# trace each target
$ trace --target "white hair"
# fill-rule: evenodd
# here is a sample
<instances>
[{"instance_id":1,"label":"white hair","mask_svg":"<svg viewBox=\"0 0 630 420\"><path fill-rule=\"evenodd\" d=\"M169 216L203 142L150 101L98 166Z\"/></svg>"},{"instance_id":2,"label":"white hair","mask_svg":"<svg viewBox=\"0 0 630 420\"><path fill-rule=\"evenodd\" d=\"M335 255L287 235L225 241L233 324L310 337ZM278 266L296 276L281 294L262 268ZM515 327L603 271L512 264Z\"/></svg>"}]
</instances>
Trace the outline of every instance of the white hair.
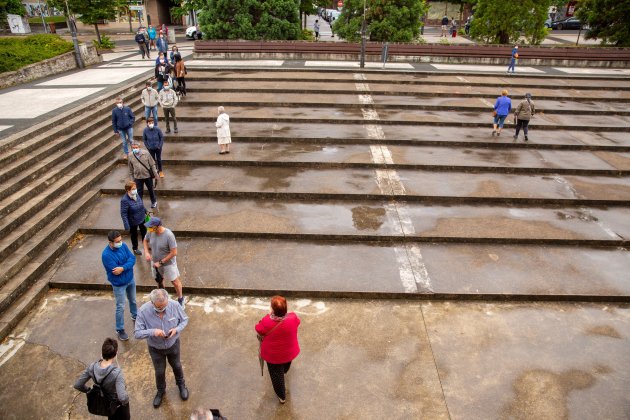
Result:
<instances>
[{"instance_id":1,"label":"white hair","mask_svg":"<svg viewBox=\"0 0 630 420\"><path fill-rule=\"evenodd\" d=\"M219 106L218 108L218 112L220 113L225 111L224 107L223 106Z\"/></svg>"},{"instance_id":2,"label":"white hair","mask_svg":"<svg viewBox=\"0 0 630 420\"><path fill-rule=\"evenodd\" d=\"M150 293L150 299L152 303L159 303L168 302L169 298L168 292L164 289L153 289Z\"/></svg>"}]
</instances>

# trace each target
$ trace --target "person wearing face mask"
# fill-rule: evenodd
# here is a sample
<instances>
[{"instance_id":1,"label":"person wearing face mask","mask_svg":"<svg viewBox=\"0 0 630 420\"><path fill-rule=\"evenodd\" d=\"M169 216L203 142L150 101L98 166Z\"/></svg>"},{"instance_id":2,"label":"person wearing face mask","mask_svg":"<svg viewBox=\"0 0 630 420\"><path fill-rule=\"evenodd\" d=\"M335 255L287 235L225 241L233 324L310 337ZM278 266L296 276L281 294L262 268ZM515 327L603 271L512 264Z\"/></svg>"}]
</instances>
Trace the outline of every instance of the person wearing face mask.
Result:
<instances>
[{"instance_id":1,"label":"person wearing face mask","mask_svg":"<svg viewBox=\"0 0 630 420\"><path fill-rule=\"evenodd\" d=\"M145 85L145 89L141 92L141 100L145 108L145 120L149 121L148 120L152 114L154 122L157 126L158 116L157 118L158 102L158 92L152 87L152 83L148 80Z\"/></svg>"},{"instance_id":2,"label":"person wearing face mask","mask_svg":"<svg viewBox=\"0 0 630 420\"><path fill-rule=\"evenodd\" d=\"M152 203L151 208L157 208L157 200L154 188L154 179L157 183L157 176L158 172L153 159L147 151L140 149L139 143L132 143L132 152L128 159L129 177L134 180L138 190L137 194L142 202L143 197L144 187L146 186L149 192L150 198Z\"/></svg>"},{"instance_id":3,"label":"person wearing face mask","mask_svg":"<svg viewBox=\"0 0 630 420\"><path fill-rule=\"evenodd\" d=\"M125 193L121 199L120 211L124 229L129 232L132 244L132 250L135 255L142 255L142 251L138 250L138 239L137 234L139 228L141 236L141 240L143 240L147 232L146 228L144 225L147 212L143 202L139 197L137 187L134 181L129 181L125 183Z\"/></svg>"},{"instance_id":4,"label":"person wearing face mask","mask_svg":"<svg viewBox=\"0 0 630 420\"><path fill-rule=\"evenodd\" d=\"M177 88L182 96L186 97L186 87L185 78L187 71L183 60L179 54L175 58L175 74L178 86Z\"/></svg>"},{"instance_id":5,"label":"person wearing face mask","mask_svg":"<svg viewBox=\"0 0 630 420\"><path fill-rule=\"evenodd\" d=\"M112 111L112 125L115 135L120 136L122 143L124 158L126 159L129 152L128 149L128 145L132 143L133 139L133 125L135 121L135 116L130 107L124 105L122 97L116 97L116 105Z\"/></svg>"},{"instance_id":6,"label":"person wearing face mask","mask_svg":"<svg viewBox=\"0 0 630 420\"><path fill-rule=\"evenodd\" d=\"M164 83L168 81L169 75L171 72L172 68L165 57L165 54L160 53L160 56L156 64L155 71L155 77L157 81L158 86L158 93L162 90Z\"/></svg>"},{"instance_id":7,"label":"person wearing face mask","mask_svg":"<svg viewBox=\"0 0 630 420\"><path fill-rule=\"evenodd\" d=\"M113 230L108 233L108 244L104 249L102 253L102 263L106 272L108 281L111 283L115 299L115 327L118 337L122 341L127 341L129 338L124 328L124 318L125 296L129 302L129 306L132 320L135 321L137 316L136 293L136 287L133 272L133 268L136 262L136 258L123 241L120 232Z\"/></svg>"},{"instance_id":8,"label":"person wearing face mask","mask_svg":"<svg viewBox=\"0 0 630 420\"><path fill-rule=\"evenodd\" d=\"M148 30L149 44L149 48L155 50L156 50L156 43L157 33L155 28L151 25L150 24Z\"/></svg>"},{"instance_id":9,"label":"person wearing face mask","mask_svg":"<svg viewBox=\"0 0 630 420\"><path fill-rule=\"evenodd\" d=\"M161 31L156 42L156 44L158 51L163 53L166 55L168 52L168 41L166 35L163 33Z\"/></svg>"},{"instance_id":10,"label":"person wearing face mask","mask_svg":"<svg viewBox=\"0 0 630 420\"><path fill-rule=\"evenodd\" d=\"M166 128L166 134L170 134L170 118L172 118L174 127L174 133L178 134L178 129L175 108L178 102L178 98L176 93L171 87L168 81L164 80L163 89L159 92L158 97L158 101L161 107L163 108Z\"/></svg>"},{"instance_id":11,"label":"person wearing face mask","mask_svg":"<svg viewBox=\"0 0 630 420\"><path fill-rule=\"evenodd\" d=\"M170 62L172 63L176 62L176 58L178 55L181 60L181 54L178 50L178 47L174 45L171 50L170 55Z\"/></svg>"},{"instance_id":12,"label":"person wearing face mask","mask_svg":"<svg viewBox=\"0 0 630 420\"><path fill-rule=\"evenodd\" d=\"M154 367L157 392L152 403L155 409L161 405L166 389L166 361L172 367L176 383L179 389L180 398L185 401L189 396L189 392L185 384L184 374L180 358L180 335L188 323L188 318L182 306L170 299L166 289L153 289L150 294L150 302L143 304L139 311L134 334L136 339L147 339L148 351Z\"/></svg>"},{"instance_id":13,"label":"person wearing face mask","mask_svg":"<svg viewBox=\"0 0 630 420\"><path fill-rule=\"evenodd\" d=\"M153 118L149 118L147 121L147 126L143 132L143 140L145 147L156 163L160 178L164 178L164 172L163 172L161 155L164 141L164 136L160 128L155 126Z\"/></svg>"}]
</instances>

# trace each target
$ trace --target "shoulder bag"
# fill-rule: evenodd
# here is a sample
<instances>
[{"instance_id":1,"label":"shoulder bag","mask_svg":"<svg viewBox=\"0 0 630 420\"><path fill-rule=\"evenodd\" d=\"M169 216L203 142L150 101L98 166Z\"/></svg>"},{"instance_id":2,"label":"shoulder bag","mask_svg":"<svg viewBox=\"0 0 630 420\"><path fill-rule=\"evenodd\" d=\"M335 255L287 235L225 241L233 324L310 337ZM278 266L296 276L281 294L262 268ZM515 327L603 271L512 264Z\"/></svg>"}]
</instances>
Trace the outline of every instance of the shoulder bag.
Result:
<instances>
[{"instance_id":1,"label":"shoulder bag","mask_svg":"<svg viewBox=\"0 0 630 420\"><path fill-rule=\"evenodd\" d=\"M148 167L143 163L141 161L135 153L132 153L138 162L149 172L151 179L155 180L154 181L154 188L158 187L157 186L157 180L156 176L150 168Z\"/></svg>"},{"instance_id":2,"label":"shoulder bag","mask_svg":"<svg viewBox=\"0 0 630 420\"><path fill-rule=\"evenodd\" d=\"M119 406L115 401L110 400L103 390L101 385L114 369L110 370L100 383L96 381L95 374L93 368L92 375L92 379L94 383L90 390L87 393L87 403L88 411L92 414L103 416L110 416L115 413Z\"/></svg>"},{"instance_id":3,"label":"shoulder bag","mask_svg":"<svg viewBox=\"0 0 630 420\"><path fill-rule=\"evenodd\" d=\"M284 320L283 318L283 320L277 323L267 334L263 335L257 334L257 338L259 342L258 357L261 370L261 376L264 376L263 371L264 373L264 362L265 362L261 355L262 341L263 343L264 338L271 334Z\"/></svg>"}]
</instances>

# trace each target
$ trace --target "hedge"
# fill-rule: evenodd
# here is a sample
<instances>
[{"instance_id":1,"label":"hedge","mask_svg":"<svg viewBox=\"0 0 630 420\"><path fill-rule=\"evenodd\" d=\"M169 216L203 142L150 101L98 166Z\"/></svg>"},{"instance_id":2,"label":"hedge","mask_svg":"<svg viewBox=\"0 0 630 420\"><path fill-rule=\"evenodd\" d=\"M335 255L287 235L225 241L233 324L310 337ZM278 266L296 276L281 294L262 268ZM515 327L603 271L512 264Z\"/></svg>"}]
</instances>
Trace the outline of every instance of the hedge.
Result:
<instances>
[{"instance_id":1,"label":"hedge","mask_svg":"<svg viewBox=\"0 0 630 420\"><path fill-rule=\"evenodd\" d=\"M60 38L59 36L50 34L39 34L25 37L8 37L0 38L0 49L2 52L2 58L0 61L0 73L16 70L27 65L57 56L70 51L73 49L73 44Z\"/></svg>"}]
</instances>

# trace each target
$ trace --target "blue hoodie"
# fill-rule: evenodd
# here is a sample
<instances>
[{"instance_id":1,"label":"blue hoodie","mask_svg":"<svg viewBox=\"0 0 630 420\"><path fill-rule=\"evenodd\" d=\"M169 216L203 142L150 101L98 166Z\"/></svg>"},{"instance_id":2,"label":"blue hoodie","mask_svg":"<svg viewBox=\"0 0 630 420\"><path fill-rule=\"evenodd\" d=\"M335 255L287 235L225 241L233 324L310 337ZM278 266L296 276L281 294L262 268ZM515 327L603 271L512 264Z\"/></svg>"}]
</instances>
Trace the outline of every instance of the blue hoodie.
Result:
<instances>
[{"instance_id":1,"label":"blue hoodie","mask_svg":"<svg viewBox=\"0 0 630 420\"><path fill-rule=\"evenodd\" d=\"M124 242L120 248L113 248L108 245L105 248L102 253L102 262L107 275L108 281L114 286L124 286L133 281L133 268L137 260ZM117 267L123 267L124 269L122 273L118 275L113 275L112 270Z\"/></svg>"},{"instance_id":2,"label":"blue hoodie","mask_svg":"<svg viewBox=\"0 0 630 420\"><path fill-rule=\"evenodd\" d=\"M161 149L163 146L164 138L163 133L159 127L155 126L151 130L148 126L143 129L143 141L145 146L148 150L157 149Z\"/></svg>"}]
</instances>

